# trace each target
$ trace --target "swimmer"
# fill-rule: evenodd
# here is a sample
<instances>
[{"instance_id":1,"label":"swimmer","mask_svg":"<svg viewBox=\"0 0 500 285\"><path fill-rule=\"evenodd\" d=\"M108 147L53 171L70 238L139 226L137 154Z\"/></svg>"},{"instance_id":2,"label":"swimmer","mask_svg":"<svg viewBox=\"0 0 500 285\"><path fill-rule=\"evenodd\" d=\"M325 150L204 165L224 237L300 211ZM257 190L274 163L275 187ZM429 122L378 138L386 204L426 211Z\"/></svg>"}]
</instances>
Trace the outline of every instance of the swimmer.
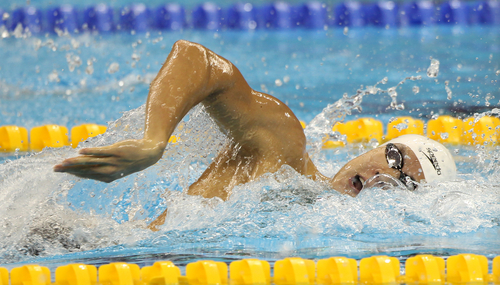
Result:
<instances>
[{"instance_id":1,"label":"swimmer","mask_svg":"<svg viewBox=\"0 0 500 285\"><path fill-rule=\"evenodd\" d=\"M206 198L218 197L227 201L234 186L252 181L264 174L276 172L285 164L311 179L323 182L339 192L355 196L366 187L376 185L401 184L413 190L419 182L452 179L456 171L455 165L449 151L441 144L421 136L402 137L372 150L350 161L332 178L327 177L319 172L306 151L306 138L301 124L289 107L273 96L253 90L236 67L232 63L199 44L182 40L175 43L159 73L151 83L146 105L144 138L136 140L124 140L106 147L86 148L79 150L80 156L67 159L54 167L54 171L70 173L79 177L94 179L108 183L153 165L161 158L170 137L181 120L195 105L202 104L223 133L229 137L231 142L219 153L197 181L186 190L188 195L199 195ZM163 224L166 216L166 210L148 226L153 230Z\"/></svg>"}]
</instances>

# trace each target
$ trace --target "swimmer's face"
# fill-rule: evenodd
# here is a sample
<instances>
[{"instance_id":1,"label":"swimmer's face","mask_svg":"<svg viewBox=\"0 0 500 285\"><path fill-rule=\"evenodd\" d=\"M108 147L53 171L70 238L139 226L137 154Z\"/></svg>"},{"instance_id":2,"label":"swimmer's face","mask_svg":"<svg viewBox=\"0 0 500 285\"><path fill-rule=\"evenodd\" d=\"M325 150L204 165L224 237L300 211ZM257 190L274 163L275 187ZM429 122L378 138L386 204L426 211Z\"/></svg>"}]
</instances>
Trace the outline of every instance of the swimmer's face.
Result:
<instances>
[{"instance_id":1,"label":"swimmer's face","mask_svg":"<svg viewBox=\"0 0 500 285\"><path fill-rule=\"evenodd\" d=\"M370 178L378 174L387 174L399 180L400 172L396 169L389 167L386 157L386 146L382 146L363 154L344 165L341 169L332 179L330 184L333 188L341 193L348 194L354 197L362 191L364 182ZM415 181L420 182L425 178L421 168L421 166L416 156L412 150L406 146L401 144L395 144L401 153L403 158L403 165L402 172Z\"/></svg>"}]
</instances>

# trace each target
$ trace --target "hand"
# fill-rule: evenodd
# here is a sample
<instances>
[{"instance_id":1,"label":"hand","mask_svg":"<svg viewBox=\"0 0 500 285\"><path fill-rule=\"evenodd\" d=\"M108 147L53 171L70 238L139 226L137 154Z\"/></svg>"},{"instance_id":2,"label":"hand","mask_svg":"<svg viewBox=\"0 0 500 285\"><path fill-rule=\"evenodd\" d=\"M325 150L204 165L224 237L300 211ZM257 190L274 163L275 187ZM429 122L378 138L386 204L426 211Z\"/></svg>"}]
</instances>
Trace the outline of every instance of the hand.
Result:
<instances>
[{"instance_id":1,"label":"hand","mask_svg":"<svg viewBox=\"0 0 500 285\"><path fill-rule=\"evenodd\" d=\"M159 227L165 223L165 221L167 213L167 208L165 211L152 222L148 225L148 228L153 231L155 232L160 230L160 228Z\"/></svg>"},{"instance_id":2,"label":"hand","mask_svg":"<svg viewBox=\"0 0 500 285\"><path fill-rule=\"evenodd\" d=\"M127 140L119 142L109 146L93 148L84 148L79 151L80 156L64 160L62 163L54 166L54 172L66 172L79 177L97 180L109 183L132 173L140 171L154 164L161 158L164 148L164 144L158 144L143 139L141 140Z\"/></svg>"}]
</instances>

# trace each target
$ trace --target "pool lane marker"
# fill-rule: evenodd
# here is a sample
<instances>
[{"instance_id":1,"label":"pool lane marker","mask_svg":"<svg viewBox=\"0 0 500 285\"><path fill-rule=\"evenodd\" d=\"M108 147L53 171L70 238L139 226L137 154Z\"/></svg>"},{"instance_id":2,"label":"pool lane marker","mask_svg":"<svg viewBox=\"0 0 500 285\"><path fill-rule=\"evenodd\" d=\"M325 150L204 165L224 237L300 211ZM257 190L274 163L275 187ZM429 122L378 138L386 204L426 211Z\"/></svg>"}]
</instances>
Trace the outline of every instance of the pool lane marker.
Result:
<instances>
[{"instance_id":1,"label":"pool lane marker","mask_svg":"<svg viewBox=\"0 0 500 285\"><path fill-rule=\"evenodd\" d=\"M72 264L58 267L55 272L55 284L82 285L108 284L121 285L169 284L174 285L264 285L271 284L304 285L363 284L446 284L485 284L489 282L496 284L500 283L500 256L495 257L492 262L492 271L488 274L488 261L485 256L472 254L461 254L449 257L446 261L442 258L429 255L418 255L407 259L405 263L405 275L401 275L400 261L396 258L385 256L374 256L361 259L358 264L356 260L344 257L332 257L315 261L297 257L285 258L274 263L274 276L272 276L269 262L256 259L246 259L230 262L228 279L228 264L209 260L200 260L186 265L186 276L181 276L180 269L169 261L159 261L139 269L139 265L120 262L102 265L97 269L94 265ZM51 271L46 267L30 264L12 269L10 273L10 285L51 285ZM0 267L0 285L8 285L9 278L7 269Z\"/></svg>"},{"instance_id":2,"label":"pool lane marker","mask_svg":"<svg viewBox=\"0 0 500 285\"><path fill-rule=\"evenodd\" d=\"M500 25L500 3L494 0L478 1L466 1L454 0L437 3L426 1L406 1L402 2L384 1L365 3L351 1L334 4L312 1L296 4L291 4L280 1L256 5L246 1L223 7L210 2L202 3L192 9L186 9L178 3L169 3L154 7L147 6L141 3L134 3L124 6L113 7L103 3L92 6L80 7L66 4L44 10L33 6L20 7L10 11L0 9L0 26L4 26L8 31L18 33L28 29L31 34L55 33L59 34L68 33L97 32L104 34L124 31L137 33L163 30L172 31L187 29L196 29L214 31L229 29L240 30L268 29L275 30L286 30L297 28L320 30L331 28L359 27L372 26L386 29L390 28L410 26L432 26L437 24L466 26L471 25Z\"/></svg>"},{"instance_id":3,"label":"pool lane marker","mask_svg":"<svg viewBox=\"0 0 500 285\"><path fill-rule=\"evenodd\" d=\"M424 135L425 129L428 137L445 144L456 145L496 145L500 143L500 118L489 116L485 116L478 118L468 118L464 120L445 115L429 120L426 125L422 120L409 117L398 117L391 120L387 125L387 133L384 137L383 125L381 121L371 118L361 118L354 120L335 124L332 130L345 137L345 142L325 137L323 148L332 148L344 146L346 141L348 144L376 142L381 143L406 134L417 134ZM39 151L46 147L61 147L70 145L75 149L80 142L104 133L107 128L101 125L93 124L84 124L71 128L71 142L69 139L67 127L56 125L48 125L35 127L30 130L30 141L28 141L28 132L25 127L13 126L0 126L0 152L30 151ZM178 136L171 136L168 143L175 144L181 140ZM307 125L301 120L301 124L304 129Z\"/></svg>"}]
</instances>

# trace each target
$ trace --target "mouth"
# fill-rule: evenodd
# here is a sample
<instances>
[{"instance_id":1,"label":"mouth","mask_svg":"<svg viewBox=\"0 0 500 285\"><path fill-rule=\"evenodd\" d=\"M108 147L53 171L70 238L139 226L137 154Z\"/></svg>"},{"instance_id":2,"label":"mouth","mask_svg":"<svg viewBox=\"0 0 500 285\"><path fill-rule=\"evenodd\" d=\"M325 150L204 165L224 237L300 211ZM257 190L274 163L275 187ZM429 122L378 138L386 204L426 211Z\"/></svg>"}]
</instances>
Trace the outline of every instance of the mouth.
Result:
<instances>
[{"instance_id":1,"label":"mouth","mask_svg":"<svg viewBox=\"0 0 500 285\"><path fill-rule=\"evenodd\" d=\"M364 177L363 179L360 175L355 175L349 179L349 183L352 189L356 195L360 193L363 188L363 186L365 181Z\"/></svg>"}]
</instances>

